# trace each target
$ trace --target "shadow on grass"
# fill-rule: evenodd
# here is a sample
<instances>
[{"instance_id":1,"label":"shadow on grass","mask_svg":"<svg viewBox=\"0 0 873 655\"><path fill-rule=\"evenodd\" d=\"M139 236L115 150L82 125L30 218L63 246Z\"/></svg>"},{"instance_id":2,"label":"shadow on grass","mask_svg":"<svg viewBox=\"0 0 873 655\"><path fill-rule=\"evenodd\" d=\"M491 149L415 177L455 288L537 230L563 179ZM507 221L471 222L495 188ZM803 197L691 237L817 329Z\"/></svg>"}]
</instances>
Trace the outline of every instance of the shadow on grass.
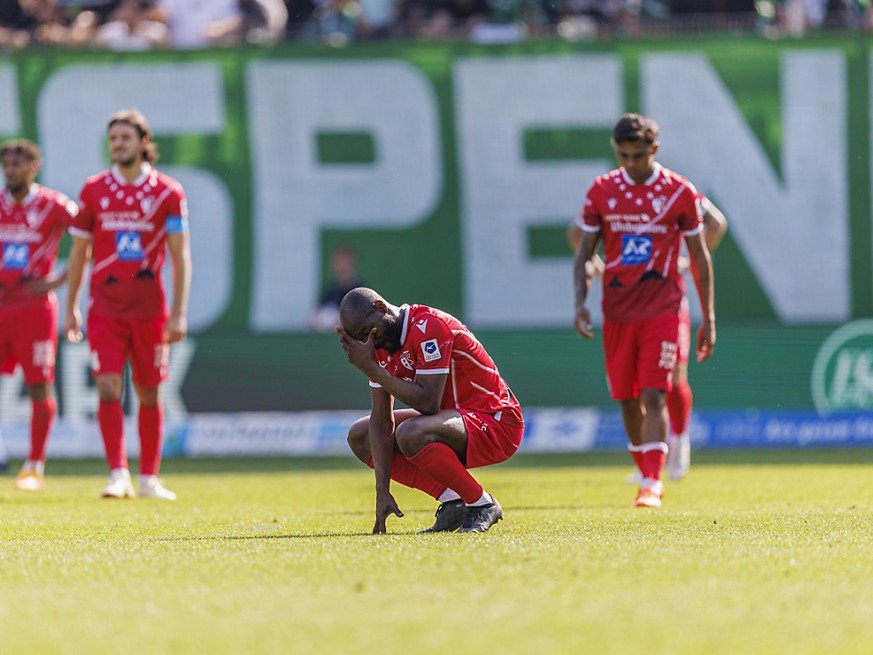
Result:
<instances>
[{"instance_id":1,"label":"shadow on grass","mask_svg":"<svg viewBox=\"0 0 873 655\"><path fill-rule=\"evenodd\" d=\"M164 461L162 474L166 476L177 474L198 474L293 473L328 472L351 470L368 471L355 457L333 455L312 457L250 457L185 459L171 458ZM738 450L694 450L692 466L714 466L747 465L760 466L841 464L873 465L873 448L845 448L829 449L760 449ZM540 454L522 453L497 466L501 468L560 468L631 467L631 461L627 453L621 452L603 452ZM50 460L47 465L47 475L86 476L104 476L108 473L105 460ZM137 469L137 461L131 461L131 469L134 474ZM17 467L13 465L9 471L17 471Z\"/></svg>"}]
</instances>

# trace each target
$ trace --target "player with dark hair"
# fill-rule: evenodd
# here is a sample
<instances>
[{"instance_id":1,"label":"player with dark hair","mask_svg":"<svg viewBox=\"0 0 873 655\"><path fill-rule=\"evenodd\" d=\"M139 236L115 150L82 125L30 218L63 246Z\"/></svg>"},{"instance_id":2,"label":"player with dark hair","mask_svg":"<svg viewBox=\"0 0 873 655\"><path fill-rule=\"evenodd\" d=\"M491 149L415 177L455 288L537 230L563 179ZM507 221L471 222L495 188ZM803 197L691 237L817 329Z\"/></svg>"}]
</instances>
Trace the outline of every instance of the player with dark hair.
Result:
<instances>
[{"instance_id":1,"label":"player with dark hair","mask_svg":"<svg viewBox=\"0 0 873 655\"><path fill-rule=\"evenodd\" d=\"M370 378L372 414L352 424L347 440L354 454L376 472L376 517L373 533L385 533L388 515L403 516L390 491L390 480L424 491L440 502L434 525L423 532L484 532L504 517L500 504L469 474L469 469L502 462L514 454L522 441L524 423L520 406L481 343L461 322L446 312L422 305L392 305L370 288L360 287L349 292L341 302L339 339L349 361ZM395 398L407 405L410 409L394 409Z\"/></svg>"},{"instance_id":2,"label":"player with dark hair","mask_svg":"<svg viewBox=\"0 0 873 655\"><path fill-rule=\"evenodd\" d=\"M602 238L604 248L603 295L603 334L607 376L612 397L619 402L632 456L643 476L634 505L653 508L661 505L663 490L661 475L667 455L668 418L666 401L679 351L679 314L685 287L677 266L683 233L704 317L697 338L697 359L702 362L712 354L716 339L712 265L704 239L698 192L687 179L655 162L660 131L654 119L637 114L626 114L616 123L611 141L620 167L594 180L578 220L583 234L575 255L576 329L585 338L592 339L591 314L585 302L594 273L591 261Z\"/></svg>"},{"instance_id":3,"label":"player with dark hair","mask_svg":"<svg viewBox=\"0 0 873 655\"><path fill-rule=\"evenodd\" d=\"M690 467L691 449L689 433L689 425L693 404L693 394L688 378L688 364L690 352L692 328L687 296L683 296L680 313L679 347L677 361L673 371L673 385L666 397L670 427L666 466L669 477L675 481L686 477ZM710 253L714 252L727 230L727 220L719 208L708 198L701 194L700 203L703 214L704 240ZM582 227L575 221L568 228L567 239L571 249L575 254L583 235ZM605 269L603 261L595 252L587 267L595 278L602 276ZM626 482L638 484L642 481L642 472L637 468L627 478ZM683 273L688 270L689 264L687 257L682 256L679 260L679 272Z\"/></svg>"},{"instance_id":4,"label":"player with dark hair","mask_svg":"<svg viewBox=\"0 0 873 655\"><path fill-rule=\"evenodd\" d=\"M172 500L177 496L165 488L159 478L164 411L160 398L160 386L168 374L169 344L182 340L187 334L187 308L191 271L186 198L180 183L151 166L158 159L149 124L138 110L124 110L110 117L107 130L112 167L87 179L80 193L81 210L69 233L74 237L69 259L69 287L64 334L73 342L81 340L81 317L78 307L84 269L93 251L87 329L92 368L99 395L98 419L110 470L109 480L101 495L107 498L135 497L123 438L122 375L126 361L130 361L134 386L139 402L138 428L141 446L139 496ZM168 250L174 271L172 309L168 308L161 273Z\"/></svg>"},{"instance_id":5,"label":"player with dark hair","mask_svg":"<svg viewBox=\"0 0 873 655\"><path fill-rule=\"evenodd\" d=\"M53 272L61 239L78 212L76 204L61 193L35 183L41 164L40 150L34 142L20 139L3 142L0 150L6 187L0 199L0 247L2 251L0 270L0 373L13 373L17 364L23 368L25 386L32 405L30 450L14 483L17 489L36 491L44 488L44 473L47 440L58 408L52 391L58 342L58 300L53 290L64 282L66 275Z\"/></svg>"}]
</instances>

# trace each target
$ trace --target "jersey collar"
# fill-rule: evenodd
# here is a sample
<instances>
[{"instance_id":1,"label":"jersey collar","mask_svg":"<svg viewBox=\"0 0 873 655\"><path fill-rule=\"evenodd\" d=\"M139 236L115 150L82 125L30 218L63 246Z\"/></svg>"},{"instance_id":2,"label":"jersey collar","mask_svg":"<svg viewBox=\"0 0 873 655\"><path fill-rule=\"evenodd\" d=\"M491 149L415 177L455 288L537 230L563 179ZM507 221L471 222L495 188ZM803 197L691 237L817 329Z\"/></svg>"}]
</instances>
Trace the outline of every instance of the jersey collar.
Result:
<instances>
[{"instance_id":1,"label":"jersey collar","mask_svg":"<svg viewBox=\"0 0 873 655\"><path fill-rule=\"evenodd\" d=\"M645 187L651 185L657 180L661 173L662 168L659 163L655 162L654 165L654 169L652 175L642 183ZM629 185L636 185L637 183L628 175L626 170L622 167L621 173L625 182Z\"/></svg>"},{"instance_id":2,"label":"jersey collar","mask_svg":"<svg viewBox=\"0 0 873 655\"><path fill-rule=\"evenodd\" d=\"M409 323L410 319L410 308L408 304L404 304L400 306L400 311L403 316L403 322L402 329L400 337L400 345L403 346L407 340Z\"/></svg>"},{"instance_id":3,"label":"jersey collar","mask_svg":"<svg viewBox=\"0 0 873 655\"><path fill-rule=\"evenodd\" d=\"M129 182L120 172L120 170L117 164L113 164L111 171L113 177L119 184L126 185L139 186L143 184L151 173L152 167L148 162L142 162L140 175L132 182Z\"/></svg>"},{"instance_id":4,"label":"jersey collar","mask_svg":"<svg viewBox=\"0 0 873 655\"><path fill-rule=\"evenodd\" d=\"M20 204L25 205L31 202L38 193L38 183L32 183L28 189L28 193L22 200ZM4 197L6 204L10 206L15 204L15 200L8 188L4 190Z\"/></svg>"}]
</instances>

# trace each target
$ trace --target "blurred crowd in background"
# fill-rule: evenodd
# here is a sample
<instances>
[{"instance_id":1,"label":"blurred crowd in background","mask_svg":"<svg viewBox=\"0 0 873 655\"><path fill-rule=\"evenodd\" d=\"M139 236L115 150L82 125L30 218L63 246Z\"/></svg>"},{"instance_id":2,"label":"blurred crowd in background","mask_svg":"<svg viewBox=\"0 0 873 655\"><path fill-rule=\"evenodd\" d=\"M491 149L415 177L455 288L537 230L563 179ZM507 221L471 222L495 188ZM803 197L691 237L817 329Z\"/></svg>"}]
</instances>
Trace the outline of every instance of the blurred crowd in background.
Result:
<instances>
[{"instance_id":1,"label":"blurred crowd in background","mask_svg":"<svg viewBox=\"0 0 873 655\"><path fill-rule=\"evenodd\" d=\"M662 34L719 32L746 33L757 32L768 38L795 37L821 30L872 30L871 0L0 0L0 50L18 49L37 45L123 50L216 48L244 44L267 46L287 41L341 46L356 41L384 39L462 39L482 43L511 43L533 38L558 37L570 40L588 40L615 34Z\"/></svg>"}]
</instances>

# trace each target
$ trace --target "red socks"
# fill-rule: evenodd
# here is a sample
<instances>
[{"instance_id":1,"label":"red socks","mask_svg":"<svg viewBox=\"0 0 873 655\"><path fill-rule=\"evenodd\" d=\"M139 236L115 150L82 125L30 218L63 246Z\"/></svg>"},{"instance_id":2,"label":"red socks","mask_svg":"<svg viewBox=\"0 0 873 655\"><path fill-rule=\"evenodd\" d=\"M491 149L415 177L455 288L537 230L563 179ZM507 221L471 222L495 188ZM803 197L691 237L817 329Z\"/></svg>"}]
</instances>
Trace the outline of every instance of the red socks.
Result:
<instances>
[{"instance_id":1,"label":"red socks","mask_svg":"<svg viewBox=\"0 0 873 655\"><path fill-rule=\"evenodd\" d=\"M641 449L641 446L636 446L628 442L628 449L629 453L633 460L637 468L642 472L643 468L643 457Z\"/></svg>"},{"instance_id":2,"label":"red socks","mask_svg":"<svg viewBox=\"0 0 873 655\"><path fill-rule=\"evenodd\" d=\"M162 403L152 406L140 405L138 420L140 443L140 475L157 475L160 468L163 427L163 410Z\"/></svg>"},{"instance_id":3,"label":"red socks","mask_svg":"<svg viewBox=\"0 0 873 655\"><path fill-rule=\"evenodd\" d=\"M418 453L408 458L410 462L438 481L445 487L453 490L468 504L474 503L480 499L483 493L483 488L469 473L451 448L445 444L437 442L432 442L421 449Z\"/></svg>"},{"instance_id":4,"label":"red socks","mask_svg":"<svg viewBox=\"0 0 873 655\"><path fill-rule=\"evenodd\" d=\"M673 385L673 389L666 395L666 402L669 415L672 434L680 435L685 433L688 428L688 424L693 404L693 395L691 387L687 379L679 383Z\"/></svg>"},{"instance_id":5,"label":"red socks","mask_svg":"<svg viewBox=\"0 0 873 655\"><path fill-rule=\"evenodd\" d=\"M446 489L446 486L440 483L410 462L403 454L395 451L391 466L391 479L398 483L410 488L421 490L437 500ZM373 469L373 461L371 456L366 464Z\"/></svg>"},{"instance_id":6,"label":"red socks","mask_svg":"<svg viewBox=\"0 0 873 655\"><path fill-rule=\"evenodd\" d=\"M46 446L51 427L56 414L57 404L54 396L49 396L45 401L32 401L31 432L31 445L28 459L33 462L40 462L45 461Z\"/></svg>"},{"instance_id":7,"label":"red socks","mask_svg":"<svg viewBox=\"0 0 873 655\"><path fill-rule=\"evenodd\" d=\"M121 468L128 468L127 456L123 436L123 412L120 400L108 401L100 400L97 416L105 448L107 460L110 470Z\"/></svg>"},{"instance_id":8,"label":"red socks","mask_svg":"<svg viewBox=\"0 0 873 655\"><path fill-rule=\"evenodd\" d=\"M660 442L650 442L640 445L640 454L642 462L640 469L644 478L652 478L659 481L665 464L667 452L667 444Z\"/></svg>"}]
</instances>

